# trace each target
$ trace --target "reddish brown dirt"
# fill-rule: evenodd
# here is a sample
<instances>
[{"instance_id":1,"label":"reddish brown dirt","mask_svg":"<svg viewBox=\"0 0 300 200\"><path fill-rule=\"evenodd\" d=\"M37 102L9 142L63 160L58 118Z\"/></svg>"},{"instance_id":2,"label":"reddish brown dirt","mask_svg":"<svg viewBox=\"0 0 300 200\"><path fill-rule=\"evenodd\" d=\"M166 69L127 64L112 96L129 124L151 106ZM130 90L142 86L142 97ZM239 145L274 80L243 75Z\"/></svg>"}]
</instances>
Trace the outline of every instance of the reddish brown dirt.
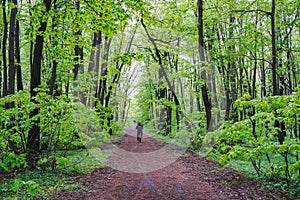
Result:
<instances>
[{"instance_id":1,"label":"reddish brown dirt","mask_svg":"<svg viewBox=\"0 0 300 200\"><path fill-rule=\"evenodd\" d=\"M76 181L89 187L90 191L63 191L56 195L56 199L90 199L117 200L121 199L140 200L155 200L172 199L184 200L197 199L201 200L244 199L290 199L286 196L278 191L273 191L266 188L262 188L259 183L246 178L242 175L228 168L221 167L215 162L199 156L191 152L187 151L185 157L179 157L176 161L164 168L156 171L145 173L128 173L116 170L109 167L97 169L91 174L78 177ZM161 144L151 138L144 138L142 143L138 143L134 136L134 129L130 128L127 133L118 144L119 147L132 152L150 152L161 148Z\"/></svg>"}]
</instances>

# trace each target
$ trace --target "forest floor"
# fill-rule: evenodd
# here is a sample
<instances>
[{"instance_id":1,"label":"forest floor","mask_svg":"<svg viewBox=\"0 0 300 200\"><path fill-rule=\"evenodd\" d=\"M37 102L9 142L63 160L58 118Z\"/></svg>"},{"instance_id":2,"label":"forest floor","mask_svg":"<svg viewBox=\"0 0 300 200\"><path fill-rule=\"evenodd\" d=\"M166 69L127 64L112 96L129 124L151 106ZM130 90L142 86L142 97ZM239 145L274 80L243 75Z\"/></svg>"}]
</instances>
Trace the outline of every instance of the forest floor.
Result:
<instances>
[{"instance_id":1,"label":"forest floor","mask_svg":"<svg viewBox=\"0 0 300 200\"><path fill-rule=\"evenodd\" d=\"M91 174L77 176L75 181L77 181L81 184L87 186L88 190L69 191L65 190L55 195L55 199L92 199L117 200L121 199L140 200L149 200L178 199L182 200L187 199L203 199L208 200L219 199L291 199L284 194L273 189L262 187L260 183L248 178L237 172L227 167L221 167L215 162L202 157L190 151L186 151L184 155L180 157L169 165L163 168L154 171L139 173L132 173L114 169L110 167L102 168L94 170ZM142 153L154 151L161 148L161 144L156 140L150 137L144 138L140 144L136 139L134 127L130 127L127 132L117 144L119 148L136 153Z\"/></svg>"}]
</instances>

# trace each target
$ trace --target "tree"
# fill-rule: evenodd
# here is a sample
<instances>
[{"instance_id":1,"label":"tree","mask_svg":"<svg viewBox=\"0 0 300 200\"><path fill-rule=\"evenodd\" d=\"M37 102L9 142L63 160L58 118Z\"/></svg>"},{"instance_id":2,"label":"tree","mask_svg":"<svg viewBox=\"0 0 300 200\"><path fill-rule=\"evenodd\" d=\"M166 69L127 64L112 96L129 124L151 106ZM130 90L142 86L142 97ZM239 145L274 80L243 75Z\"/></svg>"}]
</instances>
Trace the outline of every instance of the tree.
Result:
<instances>
[{"instance_id":1,"label":"tree","mask_svg":"<svg viewBox=\"0 0 300 200\"><path fill-rule=\"evenodd\" d=\"M6 48L7 40L8 34L7 36L8 28L8 24L6 16L6 0L3 0L2 3L3 22L3 30L2 47L2 52L3 74L3 96L6 96L8 91L7 84L7 60L6 55L7 57Z\"/></svg>"},{"instance_id":2,"label":"tree","mask_svg":"<svg viewBox=\"0 0 300 200\"><path fill-rule=\"evenodd\" d=\"M31 97L33 102L35 102L34 97L38 94L37 90L41 83L41 68L43 51L44 41L44 33L46 29L47 25L47 21L46 21L41 18L40 25L38 32L39 34L36 36L34 48L33 63L31 67L31 78L30 91ZM40 151L40 129L38 120L34 120L34 123L28 134L27 149L27 153L26 158L29 168L35 168L39 157ZM45 11L43 16L47 16L46 14L50 11L51 7L52 0L44 0L43 3ZM39 113L39 108L37 107L31 112L30 117L32 118L36 117Z\"/></svg>"},{"instance_id":3,"label":"tree","mask_svg":"<svg viewBox=\"0 0 300 200\"><path fill-rule=\"evenodd\" d=\"M16 24L17 6L17 1L15 0L13 0L14 6L11 10L10 17L9 36L9 77L8 90L8 94L14 94L15 90L15 73L16 69L15 64L15 40Z\"/></svg>"},{"instance_id":4,"label":"tree","mask_svg":"<svg viewBox=\"0 0 300 200\"><path fill-rule=\"evenodd\" d=\"M204 53L204 49L205 45L204 44L203 25L203 2L202 0L198 0L197 4L198 10L198 48L200 59L200 65L204 66L205 58ZM201 90L204 104L205 108L206 116L206 126L207 130L211 130L211 116L212 118L211 109L211 100L209 96L208 91L207 85L205 79L206 81L206 74L204 70L202 68L201 77L204 81L204 83L201 87Z\"/></svg>"}]
</instances>

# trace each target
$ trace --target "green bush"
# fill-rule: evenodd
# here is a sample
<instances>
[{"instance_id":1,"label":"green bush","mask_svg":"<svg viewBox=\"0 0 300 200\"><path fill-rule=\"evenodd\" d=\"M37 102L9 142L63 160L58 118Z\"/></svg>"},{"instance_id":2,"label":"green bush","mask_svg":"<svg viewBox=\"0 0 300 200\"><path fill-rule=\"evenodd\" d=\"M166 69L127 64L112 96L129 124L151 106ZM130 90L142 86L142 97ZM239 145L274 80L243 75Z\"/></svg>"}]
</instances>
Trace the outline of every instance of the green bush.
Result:
<instances>
[{"instance_id":1,"label":"green bush","mask_svg":"<svg viewBox=\"0 0 300 200\"><path fill-rule=\"evenodd\" d=\"M44 166L47 165L54 167L57 160L51 158L57 150L66 149L73 149L82 146L80 138L76 135L73 116L73 111L71 101L67 96L62 96L54 97L47 94L47 91L40 90L38 94L34 99L35 103L30 100L30 94L23 91L0 99L0 110L1 114L0 119L0 171L3 170L7 172L13 171L27 166L25 159L28 133L34 123L38 118L41 133L40 138L40 159L44 161L39 163ZM32 118L31 119L30 114L35 108L39 108L39 114ZM48 162L44 162L46 157Z\"/></svg>"},{"instance_id":2,"label":"green bush","mask_svg":"<svg viewBox=\"0 0 300 200\"><path fill-rule=\"evenodd\" d=\"M289 181L299 181L300 177L300 163L299 159L300 147L299 133L297 131L300 124L300 92L287 96L266 97L263 100L251 99L249 94L237 100L235 105L240 111L244 113L246 117L236 123L227 122L225 124L214 151L220 155L219 163L224 165L232 159L243 160L251 162L258 175L265 176L270 178L283 179ZM279 134L284 134L284 141L280 143ZM284 126L277 127L275 123L284 124ZM251 112L255 108L255 113Z\"/></svg>"}]
</instances>

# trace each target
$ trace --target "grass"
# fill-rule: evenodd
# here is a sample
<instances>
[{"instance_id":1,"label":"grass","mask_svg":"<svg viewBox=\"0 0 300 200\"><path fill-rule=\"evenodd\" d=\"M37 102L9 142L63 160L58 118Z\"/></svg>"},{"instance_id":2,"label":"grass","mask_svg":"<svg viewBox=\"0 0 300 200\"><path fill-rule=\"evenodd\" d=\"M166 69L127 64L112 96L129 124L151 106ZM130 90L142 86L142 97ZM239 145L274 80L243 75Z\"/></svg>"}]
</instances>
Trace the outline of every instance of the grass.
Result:
<instances>
[{"instance_id":1,"label":"grass","mask_svg":"<svg viewBox=\"0 0 300 200\"><path fill-rule=\"evenodd\" d=\"M256 178L257 176L256 172L251 163L246 161L240 160L232 160L228 162L227 165L228 166L238 171L243 173L244 174L248 176L246 177L252 178Z\"/></svg>"},{"instance_id":2,"label":"grass","mask_svg":"<svg viewBox=\"0 0 300 200\"><path fill-rule=\"evenodd\" d=\"M38 171L27 171L17 175L12 179L5 181L0 187L1 194L1 198L6 199L31 199L35 197L40 197L43 199L51 199L56 191L60 191L64 189L83 189L85 186L78 184L73 181L73 177L63 172L59 171L54 172L48 171L44 172Z\"/></svg>"},{"instance_id":3,"label":"grass","mask_svg":"<svg viewBox=\"0 0 300 200\"><path fill-rule=\"evenodd\" d=\"M66 165L64 166L59 166L62 171L69 172L88 173L92 172L95 168L100 168L105 167L105 164L107 159L104 155L100 156L97 157L97 159L90 155L86 149L81 149L83 150L75 151L71 151L67 153L67 157L68 161Z\"/></svg>"}]
</instances>

